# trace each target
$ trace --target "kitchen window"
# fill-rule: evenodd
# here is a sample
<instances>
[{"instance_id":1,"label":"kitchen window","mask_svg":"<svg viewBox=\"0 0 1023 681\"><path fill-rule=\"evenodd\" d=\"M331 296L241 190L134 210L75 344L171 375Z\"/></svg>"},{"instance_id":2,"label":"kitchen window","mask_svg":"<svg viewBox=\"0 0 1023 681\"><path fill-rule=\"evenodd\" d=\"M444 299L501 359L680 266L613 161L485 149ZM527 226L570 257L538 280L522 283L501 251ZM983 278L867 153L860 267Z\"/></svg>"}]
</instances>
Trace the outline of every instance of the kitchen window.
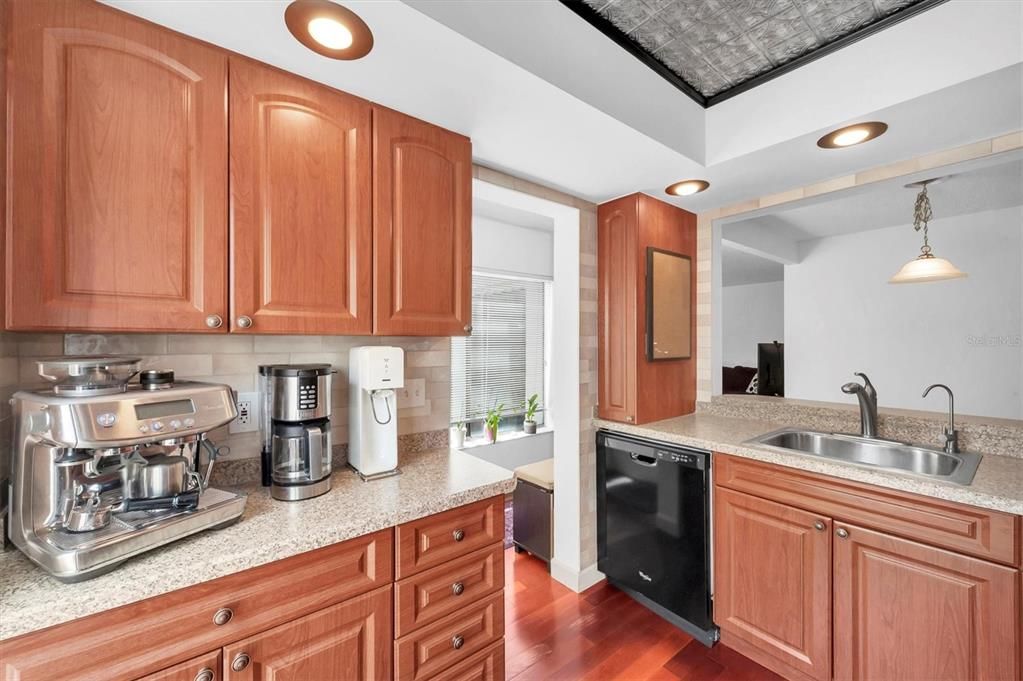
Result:
<instances>
[{"instance_id":1,"label":"kitchen window","mask_svg":"<svg viewBox=\"0 0 1023 681\"><path fill-rule=\"evenodd\" d=\"M472 336L451 338L451 424L465 423L470 437L483 437L483 420L488 410L498 404L505 405L499 432L521 430L524 419L523 403L533 394L538 394L541 407L534 418L539 426L544 423L547 388L547 333L549 312L550 282L538 279L474 272L472 286Z\"/></svg>"}]
</instances>

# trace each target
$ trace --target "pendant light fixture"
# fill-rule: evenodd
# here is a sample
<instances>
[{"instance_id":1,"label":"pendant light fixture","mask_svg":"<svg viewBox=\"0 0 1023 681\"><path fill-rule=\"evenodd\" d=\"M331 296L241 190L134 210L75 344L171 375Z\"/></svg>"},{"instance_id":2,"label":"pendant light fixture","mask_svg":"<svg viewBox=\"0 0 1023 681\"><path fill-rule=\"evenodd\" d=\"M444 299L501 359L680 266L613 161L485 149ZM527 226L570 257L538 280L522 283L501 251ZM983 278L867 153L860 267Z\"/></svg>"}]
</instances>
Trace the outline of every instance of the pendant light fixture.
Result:
<instances>
[{"instance_id":1,"label":"pendant light fixture","mask_svg":"<svg viewBox=\"0 0 1023 681\"><path fill-rule=\"evenodd\" d=\"M888 281L892 284L918 283L965 278L967 274L961 271L946 259L933 255L928 236L928 223L932 217L932 210L926 187L937 180L936 178L907 185L907 188L920 188L914 207L914 230L923 232L923 242L920 255L907 263Z\"/></svg>"}]
</instances>

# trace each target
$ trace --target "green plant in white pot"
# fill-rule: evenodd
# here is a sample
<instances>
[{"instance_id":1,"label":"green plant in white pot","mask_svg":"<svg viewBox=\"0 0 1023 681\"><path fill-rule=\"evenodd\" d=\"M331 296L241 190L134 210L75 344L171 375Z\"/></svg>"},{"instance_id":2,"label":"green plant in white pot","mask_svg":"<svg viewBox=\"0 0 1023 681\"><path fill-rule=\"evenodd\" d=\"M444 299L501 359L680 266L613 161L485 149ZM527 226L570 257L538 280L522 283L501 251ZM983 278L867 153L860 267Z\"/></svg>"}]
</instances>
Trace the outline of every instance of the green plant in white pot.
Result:
<instances>
[{"instance_id":1,"label":"green plant in white pot","mask_svg":"<svg viewBox=\"0 0 1023 681\"><path fill-rule=\"evenodd\" d=\"M450 443L449 447L457 449L463 447L464 445L467 428L465 422L459 422L451 426L449 437Z\"/></svg>"},{"instance_id":2,"label":"green plant in white pot","mask_svg":"<svg viewBox=\"0 0 1023 681\"><path fill-rule=\"evenodd\" d=\"M486 438L488 442L493 443L497 441L498 428L504 407L503 403L497 405L486 412L484 421Z\"/></svg>"},{"instance_id":3,"label":"green plant in white pot","mask_svg":"<svg viewBox=\"0 0 1023 681\"><path fill-rule=\"evenodd\" d=\"M524 419L524 432L528 434L535 434L537 430L537 424L535 420L536 413L540 405L538 394L534 393L523 404L525 412Z\"/></svg>"}]
</instances>

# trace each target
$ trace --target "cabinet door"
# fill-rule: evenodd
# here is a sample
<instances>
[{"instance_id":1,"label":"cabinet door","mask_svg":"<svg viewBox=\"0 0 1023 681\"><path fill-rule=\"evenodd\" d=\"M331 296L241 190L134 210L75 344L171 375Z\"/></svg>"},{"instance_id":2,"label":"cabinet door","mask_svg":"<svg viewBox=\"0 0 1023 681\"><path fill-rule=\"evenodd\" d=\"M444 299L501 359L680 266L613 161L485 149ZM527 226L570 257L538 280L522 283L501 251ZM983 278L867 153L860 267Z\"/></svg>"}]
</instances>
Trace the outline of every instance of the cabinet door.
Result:
<instances>
[{"instance_id":1,"label":"cabinet door","mask_svg":"<svg viewBox=\"0 0 1023 681\"><path fill-rule=\"evenodd\" d=\"M137 681L221 681L221 651L219 650L202 655L146 676Z\"/></svg>"},{"instance_id":2,"label":"cabinet door","mask_svg":"<svg viewBox=\"0 0 1023 681\"><path fill-rule=\"evenodd\" d=\"M315 679L343 679L347 681L383 680L391 677L392 619L391 587L388 586L319 611L227 646L223 651L224 681L307 681Z\"/></svg>"},{"instance_id":3,"label":"cabinet door","mask_svg":"<svg viewBox=\"0 0 1023 681\"><path fill-rule=\"evenodd\" d=\"M230 178L232 257L232 331L267 333L366 334L372 331L372 300L371 147L372 109L370 103L261 64L232 56L230 63Z\"/></svg>"},{"instance_id":4,"label":"cabinet door","mask_svg":"<svg viewBox=\"0 0 1023 681\"><path fill-rule=\"evenodd\" d=\"M598 351L599 361L598 384L598 413L601 418L623 422L635 422L636 409L637 315L636 197L630 196L600 206L598 212Z\"/></svg>"},{"instance_id":5,"label":"cabinet door","mask_svg":"<svg viewBox=\"0 0 1023 681\"><path fill-rule=\"evenodd\" d=\"M792 668L806 677L824 680L831 679L831 592L830 519L715 486L714 589L714 619L720 628L723 642L781 673ZM772 666L772 660L781 663L782 667Z\"/></svg>"},{"instance_id":6,"label":"cabinet door","mask_svg":"<svg viewBox=\"0 0 1023 681\"><path fill-rule=\"evenodd\" d=\"M374 281L375 333L379 335L415 335L442 336L467 335L471 329L471 144L467 138L382 107L374 107L374 242L375 262Z\"/></svg>"},{"instance_id":7,"label":"cabinet door","mask_svg":"<svg viewBox=\"0 0 1023 681\"><path fill-rule=\"evenodd\" d=\"M1016 570L843 523L836 523L834 603L834 648L835 678L840 680L897 679L904 681L1018 680L1019 652L1017 646L1020 624L1017 574Z\"/></svg>"},{"instance_id":8,"label":"cabinet door","mask_svg":"<svg viewBox=\"0 0 1023 681\"><path fill-rule=\"evenodd\" d=\"M94 2L10 2L9 109L7 300L7 328L22 330L226 331L208 315L226 316L227 306L227 57L219 50Z\"/></svg>"}]
</instances>

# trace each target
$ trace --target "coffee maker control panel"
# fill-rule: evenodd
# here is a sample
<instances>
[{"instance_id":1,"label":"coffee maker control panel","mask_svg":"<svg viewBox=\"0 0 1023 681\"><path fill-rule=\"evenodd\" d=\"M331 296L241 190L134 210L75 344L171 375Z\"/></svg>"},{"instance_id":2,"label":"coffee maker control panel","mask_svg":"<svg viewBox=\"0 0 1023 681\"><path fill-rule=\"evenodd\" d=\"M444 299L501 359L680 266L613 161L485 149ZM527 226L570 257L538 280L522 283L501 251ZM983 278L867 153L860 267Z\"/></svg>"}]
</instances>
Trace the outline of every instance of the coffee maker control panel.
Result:
<instances>
[{"instance_id":1,"label":"coffee maker control panel","mask_svg":"<svg viewBox=\"0 0 1023 681\"><path fill-rule=\"evenodd\" d=\"M298 402L300 410L316 410L318 403L318 387L319 377L315 376L304 376L299 378L299 385Z\"/></svg>"}]
</instances>

